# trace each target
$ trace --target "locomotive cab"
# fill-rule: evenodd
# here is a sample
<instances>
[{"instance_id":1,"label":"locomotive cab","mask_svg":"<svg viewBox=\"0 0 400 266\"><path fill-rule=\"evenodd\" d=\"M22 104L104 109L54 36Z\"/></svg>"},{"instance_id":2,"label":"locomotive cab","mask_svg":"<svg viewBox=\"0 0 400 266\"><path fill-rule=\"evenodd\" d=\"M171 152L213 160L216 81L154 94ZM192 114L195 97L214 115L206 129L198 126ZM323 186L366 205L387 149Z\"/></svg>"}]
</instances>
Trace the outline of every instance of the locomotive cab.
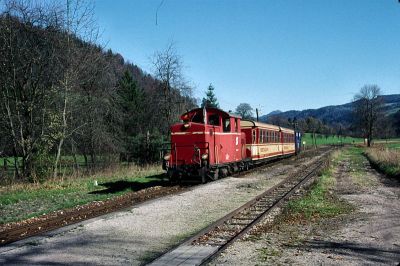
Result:
<instances>
[{"instance_id":1,"label":"locomotive cab","mask_svg":"<svg viewBox=\"0 0 400 266\"><path fill-rule=\"evenodd\" d=\"M171 137L170 150L164 157L163 168L167 170L171 179L180 179L184 175L200 178L203 183L208 179L214 180L222 175L226 175L230 171L238 170L240 163L245 156L245 138L244 133L241 133L240 121L241 117L233 114L228 113L216 108L197 108L186 113L181 116L182 122L171 126Z\"/></svg>"}]
</instances>

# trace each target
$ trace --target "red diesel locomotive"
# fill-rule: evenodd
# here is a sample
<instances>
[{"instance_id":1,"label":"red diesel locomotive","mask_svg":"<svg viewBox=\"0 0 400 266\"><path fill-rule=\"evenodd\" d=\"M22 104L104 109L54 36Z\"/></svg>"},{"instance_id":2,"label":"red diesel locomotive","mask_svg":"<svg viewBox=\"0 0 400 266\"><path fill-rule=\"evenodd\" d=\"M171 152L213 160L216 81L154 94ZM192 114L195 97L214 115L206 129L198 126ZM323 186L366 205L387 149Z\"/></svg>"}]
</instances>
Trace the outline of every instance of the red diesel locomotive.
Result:
<instances>
[{"instance_id":1,"label":"red diesel locomotive","mask_svg":"<svg viewBox=\"0 0 400 266\"><path fill-rule=\"evenodd\" d=\"M193 177L200 178L203 183L208 180L215 180L220 177L224 177L232 173L247 169L252 166L273 159L290 156L299 151L300 143L300 135L293 130L259 122L241 120L240 116L228 113L216 108L197 108L186 113L181 116L182 123L178 123L171 126L171 141L169 149L164 156L163 167L168 173L171 180L179 180L185 177Z\"/></svg>"}]
</instances>

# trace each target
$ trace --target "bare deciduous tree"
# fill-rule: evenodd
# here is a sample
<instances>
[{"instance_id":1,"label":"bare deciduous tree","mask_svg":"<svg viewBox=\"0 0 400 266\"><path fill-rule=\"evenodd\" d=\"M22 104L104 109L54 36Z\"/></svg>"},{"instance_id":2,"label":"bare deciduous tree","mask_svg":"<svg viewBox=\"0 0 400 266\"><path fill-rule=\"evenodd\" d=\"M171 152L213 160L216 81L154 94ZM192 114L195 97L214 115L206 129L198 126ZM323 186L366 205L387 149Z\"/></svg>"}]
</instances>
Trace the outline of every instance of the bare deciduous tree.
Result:
<instances>
[{"instance_id":1,"label":"bare deciduous tree","mask_svg":"<svg viewBox=\"0 0 400 266\"><path fill-rule=\"evenodd\" d=\"M40 172L46 171L46 167L40 167L48 162L47 155L53 145L53 138L56 130L52 126L58 122L54 112L54 107L56 96L56 82L63 70L59 63L60 59L57 55L61 48L57 38L60 32L60 21L62 21L57 4L50 2L5 1L0 17L0 48L1 52L0 65L0 77L1 105L4 116L7 120L6 126L13 142L14 156L20 155L22 159L22 175L35 180L36 176L31 174L36 170ZM18 160L15 160L15 168L18 173Z\"/></svg>"},{"instance_id":2,"label":"bare deciduous tree","mask_svg":"<svg viewBox=\"0 0 400 266\"><path fill-rule=\"evenodd\" d=\"M165 50L156 52L151 59L151 62L153 66L154 76L159 80L162 94L162 101L160 101L160 105L163 110L163 114L169 126L173 121L173 114L174 108L182 106L182 103L176 101L179 94L184 95L183 99L191 96L191 88L188 86L183 74L183 63L181 58L178 54L174 43L170 42ZM186 101L183 105L187 105ZM179 113L181 110L177 110Z\"/></svg>"},{"instance_id":3,"label":"bare deciduous tree","mask_svg":"<svg viewBox=\"0 0 400 266\"><path fill-rule=\"evenodd\" d=\"M237 106L236 111L236 113L242 116L243 119L251 119L253 115L253 108L249 105L251 104L245 103L241 103Z\"/></svg>"},{"instance_id":4,"label":"bare deciduous tree","mask_svg":"<svg viewBox=\"0 0 400 266\"><path fill-rule=\"evenodd\" d=\"M60 125L59 134L57 134L57 149L53 169L53 176L56 177L58 173L59 163L64 142L70 136L79 128L84 125L79 125L75 128L71 128L71 123L72 115L70 110L74 108L73 97L74 93L79 89L81 84L86 81L82 77L82 67L93 64L102 56L92 47L88 47L88 44L93 44L97 41L98 35L98 29L94 19L94 7L92 3L80 0L66 0L66 6L60 8L63 18L62 28L65 32L64 37L59 39L64 51L64 59L63 63L67 66L64 74L60 79L58 88L60 91L62 105L59 107ZM73 39L78 38L86 43L86 53L79 52L83 49L81 44ZM93 56L94 53L98 56Z\"/></svg>"},{"instance_id":5,"label":"bare deciduous tree","mask_svg":"<svg viewBox=\"0 0 400 266\"><path fill-rule=\"evenodd\" d=\"M375 133L376 128L378 119L382 116L382 108L383 102L381 97L380 99L381 92L380 88L376 85L364 85L360 90L354 97L353 102L355 121L358 127L361 129L364 136L367 140L368 147L370 147Z\"/></svg>"}]
</instances>

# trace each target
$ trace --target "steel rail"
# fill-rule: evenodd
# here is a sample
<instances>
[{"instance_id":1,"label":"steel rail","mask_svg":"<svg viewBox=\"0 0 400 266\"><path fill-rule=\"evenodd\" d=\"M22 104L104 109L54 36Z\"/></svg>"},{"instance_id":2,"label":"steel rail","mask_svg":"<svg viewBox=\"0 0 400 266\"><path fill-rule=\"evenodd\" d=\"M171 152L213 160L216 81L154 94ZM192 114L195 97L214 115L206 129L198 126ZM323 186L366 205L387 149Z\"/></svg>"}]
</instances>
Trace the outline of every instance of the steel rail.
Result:
<instances>
[{"instance_id":1,"label":"steel rail","mask_svg":"<svg viewBox=\"0 0 400 266\"><path fill-rule=\"evenodd\" d=\"M218 226L224 225L228 221L232 219L242 211L253 207L262 200L271 199L270 194L274 195L273 193L277 190L279 195L268 206L259 214L247 224L246 223L245 227L231 237L224 243L222 245L210 243L208 240L206 243L208 245L213 245L220 246L217 251L203 261L201 265L203 265L208 262L219 254L237 240L244 236L247 233L257 224L261 221L273 211L277 208L281 206L286 201L298 190L305 184L310 181L311 178L314 177L316 172L323 166L324 162L319 162L316 166L302 178L300 180L297 184L282 193L279 192L278 189L287 184L288 180L283 181L261 195L249 202L244 205L237 210L231 213L226 216L226 220L217 222L217 226L214 227L215 230ZM194 240L192 244L204 243L203 241L197 242L200 237ZM208 233L212 233L210 230Z\"/></svg>"},{"instance_id":2,"label":"steel rail","mask_svg":"<svg viewBox=\"0 0 400 266\"><path fill-rule=\"evenodd\" d=\"M151 265L202 265L209 261L224 250L233 243L251 230L257 224L279 207L297 191L314 177L326 160L324 158L329 151L328 149L316 162L304 166L279 183L223 217L174 248L150 262Z\"/></svg>"}]
</instances>

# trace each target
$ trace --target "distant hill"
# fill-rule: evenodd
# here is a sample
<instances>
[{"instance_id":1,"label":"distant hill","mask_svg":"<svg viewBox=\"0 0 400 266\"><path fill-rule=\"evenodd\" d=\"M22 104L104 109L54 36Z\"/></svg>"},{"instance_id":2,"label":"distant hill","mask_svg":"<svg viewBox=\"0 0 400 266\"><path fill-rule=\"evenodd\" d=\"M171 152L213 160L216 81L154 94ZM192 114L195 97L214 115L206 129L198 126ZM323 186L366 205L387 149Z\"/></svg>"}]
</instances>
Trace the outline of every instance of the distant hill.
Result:
<instances>
[{"instance_id":1,"label":"distant hill","mask_svg":"<svg viewBox=\"0 0 400 266\"><path fill-rule=\"evenodd\" d=\"M282 111L280 110L277 110L273 111L266 115L266 116L277 115L282 113Z\"/></svg>"},{"instance_id":2,"label":"distant hill","mask_svg":"<svg viewBox=\"0 0 400 266\"><path fill-rule=\"evenodd\" d=\"M340 123L346 126L351 124L353 118L352 113L352 109L353 103L348 103L341 105L336 105L328 106L316 109L308 109L300 111L296 110L292 110L283 112L278 111L274 111L266 115L260 117L260 121L267 121L270 117L274 116L278 116L285 119L292 118L303 119L309 117L313 117L318 119L330 125ZM384 95L380 96L384 102L384 111L386 115L390 115L400 110L400 94L394 94L392 95Z\"/></svg>"}]
</instances>

